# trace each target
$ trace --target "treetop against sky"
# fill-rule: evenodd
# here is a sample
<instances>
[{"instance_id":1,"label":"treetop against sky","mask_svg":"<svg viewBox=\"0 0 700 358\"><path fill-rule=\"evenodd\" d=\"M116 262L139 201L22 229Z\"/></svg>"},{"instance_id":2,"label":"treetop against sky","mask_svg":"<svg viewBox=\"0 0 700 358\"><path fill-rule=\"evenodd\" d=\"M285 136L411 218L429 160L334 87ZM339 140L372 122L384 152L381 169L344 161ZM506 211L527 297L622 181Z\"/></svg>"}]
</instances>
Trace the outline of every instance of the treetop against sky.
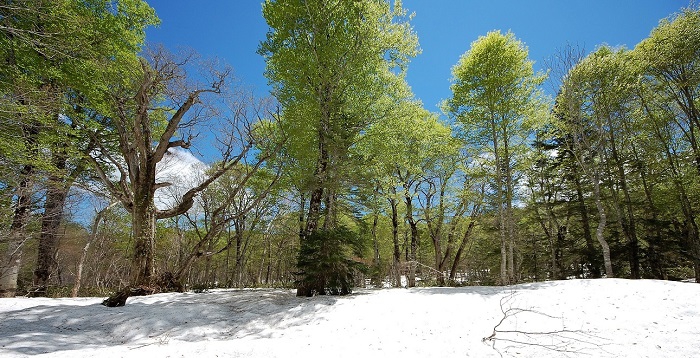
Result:
<instances>
[{"instance_id":1,"label":"treetop against sky","mask_svg":"<svg viewBox=\"0 0 700 358\"><path fill-rule=\"evenodd\" d=\"M690 5L690 0L535 0L529 1L509 0L470 1L466 0L403 0L403 7L416 14L411 23L418 35L422 53L409 64L407 80L416 95L429 111L439 111L438 104L450 95L451 68L476 39L492 30L511 31L528 46L530 59L535 60L535 70L546 70L546 60L568 44L583 47L588 53L601 44L631 48L647 36L660 20ZM183 0L149 0L162 22L160 26L148 29L147 40L151 43L162 43L171 50L179 47L192 48L206 57L215 57L233 66L236 76L247 84L254 86L259 95L265 95L269 89L264 73L265 67L264 59L256 53L260 41L264 40L268 28L261 12L261 0L228 1L224 0L194 2Z\"/></svg>"}]
</instances>

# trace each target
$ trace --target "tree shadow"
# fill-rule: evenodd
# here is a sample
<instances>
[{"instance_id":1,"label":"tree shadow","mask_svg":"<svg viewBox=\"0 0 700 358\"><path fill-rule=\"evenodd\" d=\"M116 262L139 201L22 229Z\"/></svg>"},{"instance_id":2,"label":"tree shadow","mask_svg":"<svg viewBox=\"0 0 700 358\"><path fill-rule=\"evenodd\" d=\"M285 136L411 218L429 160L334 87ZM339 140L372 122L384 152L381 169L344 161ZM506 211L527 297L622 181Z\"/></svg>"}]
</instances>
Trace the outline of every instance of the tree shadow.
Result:
<instances>
[{"instance_id":1,"label":"tree shadow","mask_svg":"<svg viewBox=\"0 0 700 358\"><path fill-rule=\"evenodd\" d=\"M89 305L68 301L34 306L15 310L4 308L3 318L0 322L0 346L6 352L27 355L32 355L89 348L124 346L137 348L144 345L166 343L169 339L191 342L206 340L225 340L250 336L266 337L273 331L305 325L340 300L349 299L353 296L319 296L311 298L296 298L293 290L217 290L206 293L172 293L130 298L125 307L109 308L100 305L101 299L97 298Z\"/></svg>"}]
</instances>

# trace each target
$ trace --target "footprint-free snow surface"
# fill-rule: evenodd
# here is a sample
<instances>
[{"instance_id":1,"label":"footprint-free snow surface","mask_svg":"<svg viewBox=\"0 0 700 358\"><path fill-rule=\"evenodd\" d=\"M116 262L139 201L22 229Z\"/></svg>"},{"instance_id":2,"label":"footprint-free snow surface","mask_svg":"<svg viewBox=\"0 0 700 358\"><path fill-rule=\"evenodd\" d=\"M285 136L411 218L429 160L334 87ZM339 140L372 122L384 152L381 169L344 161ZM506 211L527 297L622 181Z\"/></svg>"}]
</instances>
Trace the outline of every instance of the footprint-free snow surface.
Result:
<instances>
[{"instance_id":1,"label":"footprint-free snow surface","mask_svg":"<svg viewBox=\"0 0 700 358\"><path fill-rule=\"evenodd\" d=\"M297 298L292 290L215 290L205 293L174 293L129 298L125 307L109 308L100 305L101 298L56 299L34 298L0 299L0 357L46 356L53 357L381 357L700 357L700 284L644 280L600 279L549 282L503 287L429 288L361 290L344 297Z\"/></svg>"}]
</instances>

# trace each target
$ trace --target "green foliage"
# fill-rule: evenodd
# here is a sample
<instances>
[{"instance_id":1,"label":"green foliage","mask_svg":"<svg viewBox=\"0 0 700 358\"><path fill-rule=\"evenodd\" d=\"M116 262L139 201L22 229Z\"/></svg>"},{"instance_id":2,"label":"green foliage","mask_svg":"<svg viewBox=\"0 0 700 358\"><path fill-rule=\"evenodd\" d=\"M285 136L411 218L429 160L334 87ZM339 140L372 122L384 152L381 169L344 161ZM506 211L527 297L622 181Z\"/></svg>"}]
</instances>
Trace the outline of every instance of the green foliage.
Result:
<instances>
[{"instance_id":1,"label":"green foliage","mask_svg":"<svg viewBox=\"0 0 700 358\"><path fill-rule=\"evenodd\" d=\"M493 31L473 42L469 51L464 54L453 68L453 83L451 88L454 95L443 104L443 109L462 125L462 135L469 144L482 149L491 147L491 151L498 149L499 142L510 143L512 147L522 141L516 139L526 137L526 129L536 126L535 120L542 118L541 113L546 107L538 87L544 80L546 76L533 70L533 61L528 59L528 50L522 42L516 39L513 33L502 34L498 31Z\"/></svg>"},{"instance_id":2,"label":"green foliage","mask_svg":"<svg viewBox=\"0 0 700 358\"><path fill-rule=\"evenodd\" d=\"M366 271L366 266L358 260L365 249L365 243L361 236L344 226L331 230L319 230L310 234L303 239L299 250L298 259L299 278L296 284L305 296L322 295L345 295L351 293L356 273Z\"/></svg>"},{"instance_id":3,"label":"green foliage","mask_svg":"<svg viewBox=\"0 0 700 358\"><path fill-rule=\"evenodd\" d=\"M404 71L410 58L418 53L417 38L408 23L406 12L398 0L393 7L385 0L342 1L310 0L267 0L263 6L263 15L271 29L257 51L266 58L266 74L273 88L273 92L283 108L281 127L287 138L283 152L290 164L289 170L295 184L301 188L309 188L321 149L329 151L335 167L344 165L348 147L354 143L356 136L370 124L385 116L389 108L411 95L404 81Z\"/></svg>"},{"instance_id":4,"label":"green foliage","mask_svg":"<svg viewBox=\"0 0 700 358\"><path fill-rule=\"evenodd\" d=\"M399 107L389 116L373 124L364 134L358 143L353 149L364 158L364 166L373 171L372 175L384 182L391 182L391 177L396 182L396 171L407 172L412 176L419 175L435 165L440 159L447 158L454 160L460 144L452 137L451 128L439 120L437 115L433 114L422 108L422 103L415 101L410 101Z\"/></svg>"}]
</instances>

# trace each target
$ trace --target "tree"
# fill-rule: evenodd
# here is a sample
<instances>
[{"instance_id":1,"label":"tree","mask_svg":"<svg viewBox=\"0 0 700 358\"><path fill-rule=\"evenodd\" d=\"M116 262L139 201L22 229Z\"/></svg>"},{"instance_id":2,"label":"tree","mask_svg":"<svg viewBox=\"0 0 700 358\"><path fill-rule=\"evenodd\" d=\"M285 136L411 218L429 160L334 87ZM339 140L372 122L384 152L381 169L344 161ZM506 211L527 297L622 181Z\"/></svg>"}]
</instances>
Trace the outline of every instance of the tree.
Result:
<instances>
[{"instance_id":1,"label":"tree","mask_svg":"<svg viewBox=\"0 0 700 358\"><path fill-rule=\"evenodd\" d=\"M271 191L274 190L281 173L280 168L266 168L262 167L271 157L275 152L265 152L255 159L255 163L238 165L227 172L217 181L204 190L198 201L200 210L184 214L190 227L195 233L198 239L175 273L173 279L181 285L184 284L185 274L196 260L202 258L208 259L213 255L229 251L232 246L235 250L235 274L234 281L239 287L242 279L242 266L249 243L251 231L258 228L262 223L263 218L273 205L267 198ZM233 233L223 245L213 251L214 244L222 233L232 228ZM247 109L240 109L241 114Z\"/></svg>"},{"instance_id":2,"label":"tree","mask_svg":"<svg viewBox=\"0 0 700 358\"><path fill-rule=\"evenodd\" d=\"M225 94L230 74L230 68L209 68L201 83L193 83L186 71L187 67L195 58L191 54L178 59L160 49L148 52L148 59L142 58L131 83L116 87L111 95L113 100L110 112L97 114L89 120L76 119L76 125L90 135L94 149L88 154L100 178L112 196L119 200L131 216L134 242L130 283L132 287L142 286L146 291L153 291L158 284L155 268L155 240L156 220L173 217L184 213L193 206L195 197L221 176L238 165L248 156L256 141L252 128L252 123L263 118L272 119L272 113L237 111L231 113L222 136L219 140L222 145L222 158L206 178L187 191L170 208L158 209L154 201L156 190L171 184L156 181L156 167L173 148L190 148L192 135L184 138L184 132L205 120L217 116L222 116L221 108L213 105L213 96ZM261 161L268 157L266 153L261 156ZM229 98L234 101L240 98Z\"/></svg>"},{"instance_id":3,"label":"tree","mask_svg":"<svg viewBox=\"0 0 700 358\"><path fill-rule=\"evenodd\" d=\"M265 41L260 44L259 53L265 57L267 66L265 75L272 84L274 94L282 106L283 129L290 139L284 150L309 172L300 175L299 187L308 194L308 209L301 239L318 230L322 213L325 218L322 227L328 231L337 226L336 204L343 179L341 168L347 162L348 150L367 126L385 116L394 104L409 96L405 91L403 76L409 58L417 53L417 40L407 21L402 20L406 15L399 0L392 6L384 0L343 1L299 0L267 0L263 6L263 14L271 29ZM307 295L305 287L298 287L298 295Z\"/></svg>"},{"instance_id":4,"label":"tree","mask_svg":"<svg viewBox=\"0 0 700 358\"><path fill-rule=\"evenodd\" d=\"M605 128L603 123L606 113L599 113L606 106L599 102L597 96L604 96L608 93L606 88L599 91L597 84L605 80L593 77L597 70L594 55L590 55L587 61L582 61L570 70L562 90L557 99L555 111L558 117L563 119L562 125L566 127L565 132L571 132L571 152L586 177L593 185L593 194L598 212L598 225L596 231L596 237L602 249L605 270L607 277L613 277L612 264L609 245L605 237L605 228L607 224L607 214L603 201L602 187L605 144Z\"/></svg>"},{"instance_id":5,"label":"tree","mask_svg":"<svg viewBox=\"0 0 700 358\"><path fill-rule=\"evenodd\" d=\"M39 188L33 186L42 182L46 189L35 280L37 286L44 288L56 266L55 257L59 237L57 230L62 221L66 197L71 185L84 168L76 150L81 144L81 138L75 134L63 118L80 97L94 100L105 84L97 80L107 72L117 73L132 64L143 41L145 27L158 21L150 7L141 0L126 0L111 2L97 0L81 1L71 0L41 1L17 1L0 6L0 55L6 64L0 72L0 88L2 92L3 140L9 146L0 148L10 164L20 173L8 186L14 188L15 211L7 249L7 262L0 271L0 290L12 295L17 285L17 269L21 260L21 246L28 236L25 230L29 216L31 198Z\"/></svg>"},{"instance_id":6,"label":"tree","mask_svg":"<svg viewBox=\"0 0 700 358\"><path fill-rule=\"evenodd\" d=\"M505 35L496 30L476 40L453 68L452 96L444 105L446 111L461 127L462 134L470 154L489 162L493 196L493 206L497 209L501 251L501 284L508 284L516 281L515 257L516 231L513 213L513 207L516 197L516 168L525 148L525 140L528 134L526 125L528 120L533 121L544 106L537 88L544 80L544 75L534 73L533 62L529 60L527 48L510 32Z\"/></svg>"},{"instance_id":7,"label":"tree","mask_svg":"<svg viewBox=\"0 0 700 358\"><path fill-rule=\"evenodd\" d=\"M688 187L696 188L697 176L693 175L691 180L684 169L686 158L690 157L697 173L700 174L700 145L697 138L700 130L700 112L698 104L700 88L700 9L686 8L680 13L662 20L649 36L634 48L634 57L641 70L642 86L639 92L641 107L646 118L648 132L662 145L658 148L666 160L672 182L676 188L674 195L678 200L679 208L682 214L685 235L689 244L689 255L693 262L696 277L700 277L700 235L696 217L697 205L692 198L692 190Z\"/></svg>"}]
</instances>

